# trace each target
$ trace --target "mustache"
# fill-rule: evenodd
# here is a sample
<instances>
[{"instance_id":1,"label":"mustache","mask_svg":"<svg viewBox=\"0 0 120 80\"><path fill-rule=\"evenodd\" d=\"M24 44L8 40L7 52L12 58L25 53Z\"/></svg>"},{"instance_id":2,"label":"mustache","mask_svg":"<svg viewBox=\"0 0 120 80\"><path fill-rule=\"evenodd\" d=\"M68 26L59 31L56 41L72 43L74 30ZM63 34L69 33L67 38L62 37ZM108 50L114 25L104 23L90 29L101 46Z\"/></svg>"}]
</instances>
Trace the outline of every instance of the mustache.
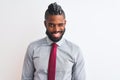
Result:
<instances>
[{"instance_id":1,"label":"mustache","mask_svg":"<svg viewBox=\"0 0 120 80\"><path fill-rule=\"evenodd\" d=\"M51 34L59 33L63 33L65 31L53 31L55 32L51 32Z\"/></svg>"}]
</instances>

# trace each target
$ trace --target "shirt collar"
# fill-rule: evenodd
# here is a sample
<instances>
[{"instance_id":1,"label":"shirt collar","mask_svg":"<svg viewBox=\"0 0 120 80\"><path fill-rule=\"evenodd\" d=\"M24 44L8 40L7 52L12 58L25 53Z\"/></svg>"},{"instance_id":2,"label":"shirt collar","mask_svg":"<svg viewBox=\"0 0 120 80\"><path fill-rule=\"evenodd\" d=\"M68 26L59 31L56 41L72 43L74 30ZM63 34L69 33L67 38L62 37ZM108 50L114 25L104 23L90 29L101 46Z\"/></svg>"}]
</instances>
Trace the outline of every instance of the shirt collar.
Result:
<instances>
[{"instance_id":1,"label":"shirt collar","mask_svg":"<svg viewBox=\"0 0 120 80\"><path fill-rule=\"evenodd\" d=\"M65 40L63 37L60 41L59 41L55 43L59 46L61 46ZM55 42L52 41L52 39L51 41L47 35L46 39L48 44L50 45Z\"/></svg>"}]
</instances>

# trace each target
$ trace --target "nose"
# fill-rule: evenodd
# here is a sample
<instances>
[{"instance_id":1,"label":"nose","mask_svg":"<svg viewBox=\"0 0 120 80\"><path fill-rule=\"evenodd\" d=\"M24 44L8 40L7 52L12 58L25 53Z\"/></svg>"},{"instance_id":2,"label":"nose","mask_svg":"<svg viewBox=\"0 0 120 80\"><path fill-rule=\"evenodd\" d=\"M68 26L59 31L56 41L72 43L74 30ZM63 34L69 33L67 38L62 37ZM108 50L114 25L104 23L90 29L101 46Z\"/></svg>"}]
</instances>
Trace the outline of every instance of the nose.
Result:
<instances>
[{"instance_id":1,"label":"nose","mask_svg":"<svg viewBox=\"0 0 120 80\"><path fill-rule=\"evenodd\" d=\"M56 25L54 28L55 33L56 32L59 31L59 27Z\"/></svg>"}]
</instances>

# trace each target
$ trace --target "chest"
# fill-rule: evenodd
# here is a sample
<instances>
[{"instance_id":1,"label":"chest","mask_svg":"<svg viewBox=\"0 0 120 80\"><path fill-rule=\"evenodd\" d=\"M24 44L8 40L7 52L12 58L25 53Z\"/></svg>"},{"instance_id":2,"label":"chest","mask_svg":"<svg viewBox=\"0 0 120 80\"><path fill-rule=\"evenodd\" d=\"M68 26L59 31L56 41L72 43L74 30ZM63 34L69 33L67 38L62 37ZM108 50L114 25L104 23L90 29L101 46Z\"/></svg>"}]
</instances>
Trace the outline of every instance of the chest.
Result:
<instances>
[{"instance_id":1,"label":"chest","mask_svg":"<svg viewBox=\"0 0 120 80\"><path fill-rule=\"evenodd\" d=\"M46 72L47 74L48 66L48 65L50 53L51 48L49 47L43 47L39 48L34 51L33 58L34 68L35 66L36 71ZM56 71L59 72L64 71L64 72L73 70L72 69L73 64L74 66L74 59L72 55L70 54L72 54L69 50L61 49L58 48L57 50L56 63Z\"/></svg>"}]
</instances>

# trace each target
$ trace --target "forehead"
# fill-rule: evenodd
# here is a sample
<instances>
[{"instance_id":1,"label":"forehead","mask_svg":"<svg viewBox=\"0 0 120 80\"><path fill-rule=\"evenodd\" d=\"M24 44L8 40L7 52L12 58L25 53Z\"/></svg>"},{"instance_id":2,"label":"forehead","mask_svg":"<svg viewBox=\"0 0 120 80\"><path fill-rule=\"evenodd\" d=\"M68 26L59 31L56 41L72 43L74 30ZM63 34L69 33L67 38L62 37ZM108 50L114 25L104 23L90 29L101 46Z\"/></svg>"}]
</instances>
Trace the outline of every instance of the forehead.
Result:
<instances>
[{"instance_id":1,"label":"forehead","mask_svg":"<svg viewBox=\"0 0 120 80\"><path fill-rule=\"evenodd\" d=\"M55 23L59 22L58 23L66 21L65 20L65 19L63 15L49 15L47 19L46 20L46 21L51 23L54 22L52 23L57 22Z\"/></svg>"}]
</instances>

